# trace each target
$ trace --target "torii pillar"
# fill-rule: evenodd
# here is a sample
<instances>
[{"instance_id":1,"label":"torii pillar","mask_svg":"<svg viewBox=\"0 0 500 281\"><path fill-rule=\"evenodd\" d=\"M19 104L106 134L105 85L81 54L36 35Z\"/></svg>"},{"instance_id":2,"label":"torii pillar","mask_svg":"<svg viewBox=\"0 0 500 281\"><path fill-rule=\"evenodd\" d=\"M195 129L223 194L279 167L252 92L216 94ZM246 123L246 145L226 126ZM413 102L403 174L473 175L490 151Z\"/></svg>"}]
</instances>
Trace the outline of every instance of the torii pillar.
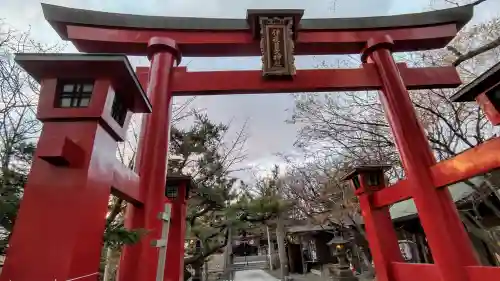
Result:
<instances>
[{"instance_id":1,"label":"torii pillar","mask_svg":"<svg viewBox=\"0 0 500 281\"><path fill-rule=\"evenodd\" d=\"M140 187L144 200L144 209L140 210L130 205L127 213L126 226L130 228L145 228L148 232L138 245L124 247L117 280L124 281L154 281L157 277L157 271L160 251L158 247L154 247L156 241L161 240L163 223L159 216L164 210L168 146L170 127L170 118L172 99L171 82L174 64L180 62L181 58L176 42L168 38L152 37L148 45L148 57L151 63L147 92L153 107L152 113L144 119L145 124L143 126L144 131L143 138L140 143L139 154L138 172L140 176ZM148 157L147 161L143 161L143 157Z\"/></svg>"}]
</instances>

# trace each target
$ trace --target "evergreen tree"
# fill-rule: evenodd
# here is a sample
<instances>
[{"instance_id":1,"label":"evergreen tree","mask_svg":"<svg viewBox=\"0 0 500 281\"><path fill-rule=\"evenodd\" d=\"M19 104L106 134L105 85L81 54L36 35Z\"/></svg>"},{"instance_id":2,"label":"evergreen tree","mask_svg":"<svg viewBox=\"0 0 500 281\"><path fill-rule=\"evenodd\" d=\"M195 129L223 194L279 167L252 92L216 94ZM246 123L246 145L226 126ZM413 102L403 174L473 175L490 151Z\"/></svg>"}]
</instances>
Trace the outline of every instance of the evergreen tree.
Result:
<instances>
[{"instance_id":1,"label":"evergreen tree","mask_svg":"<svg viewBox=\"0 0 500 281\"><path fill-rule=\"evenodd\" d=\"M0 255L4 255L7 248L9 238L10 238L17 214L19 204L23 194L23 188L27 178L27 174L31 165L33 154L36 147L32 144L23 142L12 146L12 150L8 157L5 158L2 164L0 178Z\"/></svg>"}]
</instances>

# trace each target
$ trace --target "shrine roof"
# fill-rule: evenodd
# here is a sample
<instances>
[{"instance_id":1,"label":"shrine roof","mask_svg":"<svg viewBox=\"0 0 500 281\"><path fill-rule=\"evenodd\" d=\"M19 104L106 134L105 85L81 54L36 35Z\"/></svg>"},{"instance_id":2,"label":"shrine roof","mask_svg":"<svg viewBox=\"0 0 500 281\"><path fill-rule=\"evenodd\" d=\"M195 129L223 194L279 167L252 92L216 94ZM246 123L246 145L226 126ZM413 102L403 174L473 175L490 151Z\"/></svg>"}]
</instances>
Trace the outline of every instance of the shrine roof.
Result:
<instances>
[{"instance_id":1,"label":"shrine roof","mask_svg":"<svg viewBox=\"0 0 500 281\"><path fill-rule=\"evenodd\" d=\"M236 19L218 18L172 17L122 14L71 8L41 3L43 11L45 17L62 38L68 39L66 27L72 25L140 29L173 30L194 30L201 31L205 30L228 31L249 30L250 26L245 18ZM464 5L464 6L441 10L419 13L384 16L349 18L327 18L305 19L300 20L300 29L305 30L353 30L398 28L422 26L428 26L455 23L458 29L462 28L473 16L473 5ZM298 11L297 10L277 10L281 13Z\"/></svg>"},{"instance_id":2,"label":"shrine roof","mask_svg":"<svg viewBox=\"0 0 500 281\"><path fill-rule=\"evenodd\" d=\"M451 99L454 102L461 102L474 101L477 96L484 92L489 90L493 87L500 82L500 62L499 62L483 73L479 77L475 79L471 82L463 87L452 96Z\"/></svg>"},{"instance_id":3,"label":"shrine roof","mask_svg":"<svg viewBox=\"0 0 500 281\"><path fill-rule=\"evenodd\" d=\"M81 54L59 53L21 53L16 55L15 61L35 79L39 82L44 78L52 77L57 78L82 78L82 70L92 76L87 78L107 78L111 80L115 91L123 91L126 102L132 112L143 113L151 113L152 107L148 98L137 78L133 69L128 59L125 55L110 54Z\"/></svg>"},{"instance_id":4,"label":"shrine roof","mask_svg":"<svg viewBox=\"0 0 500 281\"><path fill-rule=\"evenodd\" d=\"M447 187L450 193L452 200L457 204L463 200L466 200L470 196L476 192L469 184L471 183L478 187L485 182L485 176L477 176L472 178L468 179L469 183L461 182L456 183L451 185ZM400 202L394 204L390 207L390 211L391 219L395 222L399 222L408 220L413 219L418 217L418 212L414 200L408 200Z\"/></svg>"}]
</instances>

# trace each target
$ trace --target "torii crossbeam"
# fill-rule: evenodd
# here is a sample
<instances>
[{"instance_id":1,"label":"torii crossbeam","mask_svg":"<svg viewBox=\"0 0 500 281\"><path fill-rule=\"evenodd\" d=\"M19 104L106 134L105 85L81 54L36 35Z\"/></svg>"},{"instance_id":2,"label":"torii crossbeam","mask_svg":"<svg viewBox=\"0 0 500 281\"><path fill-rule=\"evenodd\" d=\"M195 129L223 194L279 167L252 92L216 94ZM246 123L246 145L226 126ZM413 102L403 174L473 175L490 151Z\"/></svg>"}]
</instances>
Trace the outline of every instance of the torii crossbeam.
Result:
<instances>
[{"instance_id":1,"label":"torii crossbeam","mask_svg":"<svg viewBox=\"0 0 500 281\"><path fill-rule=\"evenodd\" d=\"M45 17L62 39L70 41L83 53L107 53L148 56L152 65L137 69L137 77L127 77L131 81L137 78L151 101L153 111L143 120L138 158L138 175L119 171L108 182L116 181L115 193L135 203L127 208L126 227L146 228L149 232L138 245L124 248L120 264L118 281L183 281L182 261L184 257L183 242L185 227L185 193L173 206L167 245L166 266L162 277L161 268L164 253L151 245L165 234L165 222L157 217L171 199L165 195L167 154L170 123L169 111L173 96L228 94L312 92L378 90L408 176L405 180L370 197L363 213L371 228L368 236L379 281L439 280L444 281L496 280L497 268L480 267L447 190L428 189L438 183L447 184L451 178L439 179L447 170L458 175L454 180L480 170L472 168L464 172L452 167L458 160L436 164L408 96L408 89L457 87L461 82L455 69L448 67L412 68L394 62L391 52L431 50L444 47L472 17L474 7L469 5L451 9L415 14L379 17L336 19L302 19L303 10L249 10L246 19L217 19L127 15L92 11L42 4ZM420 218L431 248L435 264L404 264L397 252L397 243L384 209L387 205L411 197L415 198ZM183 57L262 56L262 71L191 72L182 67L175 67ZM91 242L81 239L76 251L64 250L56 263L49 259L39 259L36 269L47 275L56 271L62 276L79 276L75 270L92 267L95 260L86 261L80 251L90 249L97 253L99 246L95 235ZM362 53L362 67L354 69L295 70L294 55L355 54ZM39 280L40 272L29 270L31 264L20 264L39 254L28 247L13 246L9 251L0 281L28 281ZM18 232L14 229L13 238L18 245L24 239L36 239L41 233ZM21 210L33 210L42 199L29 195L30 201L23 202ZM101 220L87 218L80 228L100 229ZM81 261L78 266L60 269L64 259ZM15 224L26 228L29 223L21 216ZM500 161L491 158L487 168L498 167ZM36 229L49 238L52 229ZM113 92L100 87L102 98ZM51 79L48 84L56 90L58 81ZM80 234L72 231L70 239L76 241ZM50 183L45 181L40 190L50 189ZM37 165L30 173L41 175ZM83 135L74 127L70 127L76 135ZM98 159L100 149L91 156ZM53 239L47 242L57 246L57 241ZM485 145L497 147L497 141ZM107 110L105 100L101 99L102 106ZM94 275L84 280L97 280ZM55 135L65 133L53 129Z\"/></svg>"}]
</instances>

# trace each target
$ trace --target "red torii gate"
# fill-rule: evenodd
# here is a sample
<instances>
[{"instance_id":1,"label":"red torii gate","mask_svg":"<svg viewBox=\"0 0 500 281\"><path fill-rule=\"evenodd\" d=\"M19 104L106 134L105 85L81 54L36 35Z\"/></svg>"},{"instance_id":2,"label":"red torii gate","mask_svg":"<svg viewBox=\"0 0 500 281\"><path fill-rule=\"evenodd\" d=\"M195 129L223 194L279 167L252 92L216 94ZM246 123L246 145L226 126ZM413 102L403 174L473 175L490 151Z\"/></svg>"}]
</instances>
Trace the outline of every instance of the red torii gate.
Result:
<instances>
[{"instance_id":1,"label":"red torii gate","mask_svg":"<svg viewBox=\"0 0 500 281\"><path fill-rule=\"evenodd\" d=\"M301 19L302 10L249 10L247 19L213 19L137 16L81 10L42 4L46 18L63 39L73 42L80 51L91 53L122 53L130 55L147 55L151 62L151 68L138 68L137 74L151 101L153 110L143 121L140 141L138 177L134 175L123 177L113 183L116 194L123 196L132 203L128 208L126 226L133 228L147 227L150 232L137 246L125 247L121 261L119 281L156 280L160 250L151 246L151 242L161 238L162 223L157 216L163 211L165 180L165 172L171 100L173 96L217 94L315 92L336 91L382 90L381 96L408 178L373 194L369 194L363 212L367 226L372 225L368 237L373 254L379 281L424 279L449 281L492 280L497 268L480 268L447 189L433 189L500 166L500 159L490 156L500 145L496 139L455 158L441 163L436 163L410 101L407 89L442 88L455 87L462 84L454 67L409 68L404 64L395 64L390 51L407 51L426 50L444 47L472 16L473 6L417 14L381 17L338 19ZM435 265L402 263L386 206L411 197L415 198L421 221L433 253ZM264 72L268 77L264 79L261 71L189 72L186 68L173 66L181 61L181 55L190 57L245 56L264 56ZM293 62L287 55L344 54L362 53L362 67L358 69L299 70L294 73ZM164 281L182 281L183 242L185 210L173 211L172 221L177 220L179 227L171 227L170 234L179 239L169 239ZM10 255L18 257L33 255L27 248L25 254L11 247L4 269L10 276L0 275L0 281L14 280L29 281L17 270L21 265L9 260ZM263 18L276 20L271 27L287 35L280 38L286 43L269 46L269 38L262 39L266 48L261 48L261 29L264 25ZM37 233L18 235L14 230L13 239L36 239ZM88 219L82 223L94 228L102 222ZM282 51L286 58L272 56L269 51ZM283 67L278 80L270 73ZM86 249L87 241L82 240L78 250ZM48 262L46 272L57 271ZM51 229L46 229L44 235L50 237ZM95 280L96 276L87 276L85 280ZM31 208L23 203L21 210ZM472 165L463 163L473 159ZM270 35L263 31L262 36Z\"/></svg>"}]
</instances>

